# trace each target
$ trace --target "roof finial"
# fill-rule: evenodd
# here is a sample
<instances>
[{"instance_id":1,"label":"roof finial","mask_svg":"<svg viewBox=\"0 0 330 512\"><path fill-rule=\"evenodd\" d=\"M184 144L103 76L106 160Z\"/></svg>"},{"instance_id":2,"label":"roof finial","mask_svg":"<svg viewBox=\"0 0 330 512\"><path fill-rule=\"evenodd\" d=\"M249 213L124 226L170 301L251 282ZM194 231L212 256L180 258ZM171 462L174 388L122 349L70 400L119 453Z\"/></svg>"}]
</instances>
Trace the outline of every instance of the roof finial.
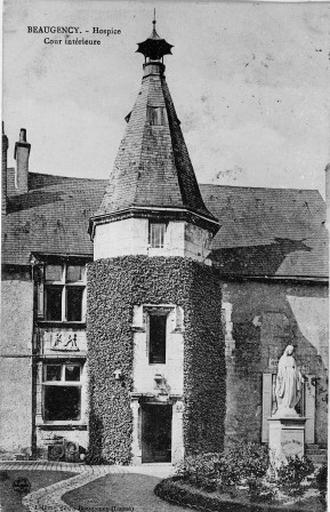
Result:
<instances>
[{"instance_id":1,"label":"roof finial","mask_svg":"<svg viewBox=\"0 0 330 512\"><path fill-rule=\"evenodd\" d=\"M152 35L151 33L151 38L155 38L153 39L159 38L159 37L156 30L156 8L154 8L154 17L152 22L153 26Z\"/></svg>"},{"instance_id":2,"label":"roof finial","mask_svg":"<svg viewBox=\"0 0 330 512\"><path fill-rule=\"evenodd\" d=\"M152 32L149 38L142 42L138 44L138 48L136 51L143 54L145 57L145 59L149 59L153 61L158 61L162 59L167 54L171 54L171 48L174 46L167 43L164 39L159 36L156 30L156 8L154 8L154 14L152 23L153 27Z\"/></svg>"}]
</instances>

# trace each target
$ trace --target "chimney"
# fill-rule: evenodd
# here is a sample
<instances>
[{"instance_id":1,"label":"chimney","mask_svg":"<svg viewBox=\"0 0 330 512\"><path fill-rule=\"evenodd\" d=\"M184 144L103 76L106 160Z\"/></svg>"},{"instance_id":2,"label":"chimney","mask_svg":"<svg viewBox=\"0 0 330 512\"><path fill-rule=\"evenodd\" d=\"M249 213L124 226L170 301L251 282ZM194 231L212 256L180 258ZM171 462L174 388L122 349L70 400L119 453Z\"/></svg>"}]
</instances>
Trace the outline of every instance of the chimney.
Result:
<instances>
[{"instance_id":1,"label":"chimney","mask_svg":"<svg viewBox=\"0 0 330 512\"><path fill-rule=\"evenodd\" d=\"M5 135L4 130L4 123L2 120L2 167L1 188L2 192L1 197L1 208L2 214L6 215L7 207L7 159L8 141L8 137Z\"/></svg>"},{"instance_id":2,"label":"chimney","mask_svg":"<svg viewBox=\"0 0 330 512\"><path fill-rule=\"evenodd\" d=\"M29 162L29 158L31 146L26 139L26 129L22 128L19 134L19 141L15 143L14 157L16 161L16 167L15 182L16 192L19 194L28 193L28 182Z\"/></svg>"}]
</instances>

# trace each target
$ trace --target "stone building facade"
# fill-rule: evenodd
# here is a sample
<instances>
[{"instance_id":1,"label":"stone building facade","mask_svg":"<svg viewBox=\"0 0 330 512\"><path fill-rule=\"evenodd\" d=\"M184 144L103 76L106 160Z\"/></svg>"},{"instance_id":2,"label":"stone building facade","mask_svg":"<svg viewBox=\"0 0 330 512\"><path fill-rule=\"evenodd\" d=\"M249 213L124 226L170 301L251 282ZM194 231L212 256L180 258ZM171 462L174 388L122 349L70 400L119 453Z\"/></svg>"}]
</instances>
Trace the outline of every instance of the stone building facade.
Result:
<instances>
[{"instance_id":1,"label":"stone building facade","mask_svg":"<svg viewBox=\"0 0 330 512\"><path fill-rule=\"evenodd\" d=\"M141 463L146 462L176 462L188 453L218 451L236 438L268 443L268 419L275 407L273 387L278 360L287 344L295 345L297 361L306 380L299 410L306 417L305 444L313 454L320 455L327 444L328 298L327 245L324 202L317 191L198 185L165 78L164 56L171 53L171 45L159 37L154 27L152 35L137 48L144 56L142 85L132 112L126 117L127 127L109 180L89 180L29 172L30 145L24 128L15 147L16 169L7 168L8 140L3 133L2 198L2 338L0 359L2 380L0 449L3 457L39 457L57 460L79 460L87 455L91 462Z\"/></svg>"}]
</instances>

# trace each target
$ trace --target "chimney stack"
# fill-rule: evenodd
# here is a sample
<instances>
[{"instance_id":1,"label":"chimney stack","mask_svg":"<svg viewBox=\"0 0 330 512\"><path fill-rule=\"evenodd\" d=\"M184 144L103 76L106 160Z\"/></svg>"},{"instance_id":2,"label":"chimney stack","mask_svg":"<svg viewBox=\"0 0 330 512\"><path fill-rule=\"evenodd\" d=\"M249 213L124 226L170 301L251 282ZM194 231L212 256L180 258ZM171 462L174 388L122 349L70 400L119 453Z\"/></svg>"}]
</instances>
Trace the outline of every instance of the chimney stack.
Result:
<instances>
[{"instance_id":1,"label":"chimney stack","mask_svg":"<svg viewBox=\"0 0 330 512\"><path fill-rule=\"evenodd\" d=\"M16 167L15 184L17 193L19 194L28 193L28 184L29 162L29 158L31 146L26 139L26 129L21 128L19 135L19 141L15 143L14 157L16 161Z\"/></svg>"},{"instance_id":2,"label":"chimney stack","mask_svg":"<svg viewBox=\"0 0 330 512\"><path fill-rule=\"evenodd\" d=\"M2 120L2 170L1 185L2 189L1 200L1 208L2 214L6 215L7 209L7 159L8 141L8 137L5 135L4 130L4 123Z\"/></svg>"}]
</instances>

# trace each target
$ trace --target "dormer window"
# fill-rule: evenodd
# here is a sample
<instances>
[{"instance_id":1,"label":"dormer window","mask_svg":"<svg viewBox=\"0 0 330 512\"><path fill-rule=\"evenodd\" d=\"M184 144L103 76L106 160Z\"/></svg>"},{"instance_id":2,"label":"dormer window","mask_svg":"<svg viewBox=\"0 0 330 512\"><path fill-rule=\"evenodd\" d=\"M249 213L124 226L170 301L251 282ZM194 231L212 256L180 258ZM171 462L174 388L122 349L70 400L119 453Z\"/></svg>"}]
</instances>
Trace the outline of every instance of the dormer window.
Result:
<instances>
[{"instance_id":1,"label":"dormer window","mask_svg":"<svg viewBox=\"0 0 330 512\"><path fill-rule=\"evenodd\" d=\"M149 243L150 247L155 248L163 248L164 246L165 240L165 236L167 224L164 222L156 222L150 221L149 224Z\"/></svg>"},{"instance_id":2,"label":"dormer window","mask_svg":"<svg viewBox=\"0 0 330 512\"><path fill-rule=\"evenodd\" d=\"M148 106L147 109L147 114L150 125L157 126L161 126L165 124L164 119L164 107L160 107Z\"/></svg>"}]
</instances>

